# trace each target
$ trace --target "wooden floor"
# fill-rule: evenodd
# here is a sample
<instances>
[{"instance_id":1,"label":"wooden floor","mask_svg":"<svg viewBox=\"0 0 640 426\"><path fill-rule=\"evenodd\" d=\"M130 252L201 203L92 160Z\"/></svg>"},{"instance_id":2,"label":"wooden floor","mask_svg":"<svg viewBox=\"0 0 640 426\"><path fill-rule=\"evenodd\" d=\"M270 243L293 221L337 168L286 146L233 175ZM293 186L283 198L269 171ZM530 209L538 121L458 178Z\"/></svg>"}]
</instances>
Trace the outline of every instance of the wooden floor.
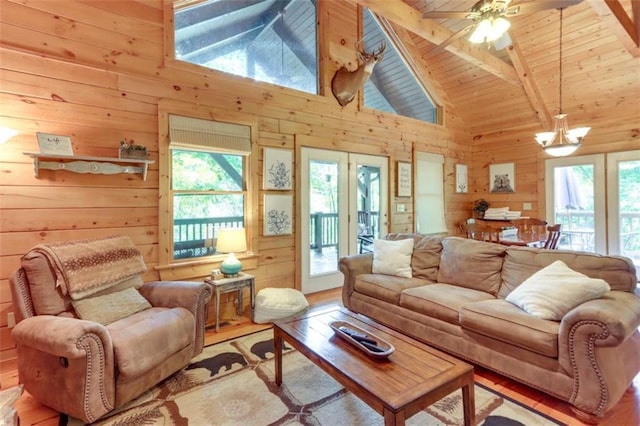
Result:
<instances>
[{"instance_id":1,"label":"wooden floor","mask_svg":"<svg viewBox=\"0 0 640 426\"><path fill-rule=\"evenodd\" d=\"M513 381L483 368L475 366L475 381L496 390L511 398L565 423L572 426L585 425L581 421L577 420L570 409L568 404L526 386ZM640 425L640 374L634 379L634 384L627 392L619 403L600 424L608 426L629 426ZM21 396L16 405L20 418L20 425L58 426L58 413L38 403L26 393ZM227 340L257 331L270 328L270 324L262 325L251 323L248 318L244 318L226 323L217 334L212 328L208 330L205 340L207 345ZM341 304L339 289L307 296L311 305L334 304ZM3 387L17 384L17 377L14 372L4 372L2 376L2 383Z\"/></svg>"}]
</instances>

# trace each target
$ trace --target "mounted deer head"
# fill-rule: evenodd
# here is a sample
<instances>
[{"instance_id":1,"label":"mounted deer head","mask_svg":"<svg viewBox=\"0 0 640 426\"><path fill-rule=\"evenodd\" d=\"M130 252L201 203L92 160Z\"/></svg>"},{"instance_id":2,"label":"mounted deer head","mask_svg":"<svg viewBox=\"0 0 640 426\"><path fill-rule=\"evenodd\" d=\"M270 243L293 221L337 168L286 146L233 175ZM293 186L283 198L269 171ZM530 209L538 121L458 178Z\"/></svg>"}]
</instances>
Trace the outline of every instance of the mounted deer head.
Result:
<instances>
[{"instance_id":1,"label":"mounted deer head","mask_svg":"<svg viewBox=\"0 0 640 426\"><path fill-rule=\"evenodd\" d=\"M359 42L356 42L355 47L358 58L361 63L356 70L350 71L344 66L339 69L335 74L332 80L332 92L341 106L345 106L353 100L357 92L369 78L375 65L383 59L383 55L386 48L386 44L381 42L379 50L376 52L367 53L366 51L358 49Z\"/></svg>"}]
</instances>

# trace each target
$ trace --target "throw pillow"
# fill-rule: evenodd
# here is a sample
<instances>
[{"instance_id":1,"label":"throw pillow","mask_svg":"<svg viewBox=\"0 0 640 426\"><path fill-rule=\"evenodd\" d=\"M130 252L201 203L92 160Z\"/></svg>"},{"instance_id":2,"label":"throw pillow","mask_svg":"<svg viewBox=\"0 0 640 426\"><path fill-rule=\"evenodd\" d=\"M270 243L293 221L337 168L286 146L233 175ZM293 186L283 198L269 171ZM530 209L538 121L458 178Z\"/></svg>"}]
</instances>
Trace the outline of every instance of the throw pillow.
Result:
<instances>
[{"instance_id":1,"label":"throw pillow","mask_svg":"<svg viewBox=\"0 0 640 426\"><path fill-rule=\"evenodd\" d=\"M591 278L568 267L564 262L557 260L548 266L536 272L517 287L506 297L507 301L512 303L534 316L544 319L559 321L571 310L577 306L587 301L599 298L610 289L609 283L601 279Z\"/></svg>"},{"instance_id":2,"label":"throw pillow","mask_svg":"<svg viewBox=\"0 0 640 426\"><path fill-rule=\"evenodd\" d=\"M411 260L414 244L413 238L392 241L375 239L374 243L372 273L377 273L408 278L412 278Z\"/></svg>"},{"instance_id":3,"label":"throw pillow","mask_svg":"<svg viewBox=\"0 0 640 426\"><path fill-rule=\"evenodd\" d=\"M106 325L129 316L140 311L151 308L150 304L135 288L131 287L124 290L99 296L89 297L71 302L78 316L82 319L97 322Z\"/></svg>"}]
</instances>

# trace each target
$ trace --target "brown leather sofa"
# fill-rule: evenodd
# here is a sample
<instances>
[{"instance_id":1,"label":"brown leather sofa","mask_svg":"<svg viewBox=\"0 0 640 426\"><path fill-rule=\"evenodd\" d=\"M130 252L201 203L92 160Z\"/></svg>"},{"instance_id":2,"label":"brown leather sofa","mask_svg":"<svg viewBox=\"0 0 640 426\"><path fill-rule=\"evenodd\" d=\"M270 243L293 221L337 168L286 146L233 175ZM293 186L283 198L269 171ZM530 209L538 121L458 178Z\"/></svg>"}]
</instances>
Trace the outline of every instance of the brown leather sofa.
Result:
<instances>
[{"instance_id":1,"label":"brown leather sofa","mask_svg":"<svg viewBox=\"0 0 640 426\"><path fill-rule=\"evenodd\" d=\"M386 239L414 238L414 247L411 261L412 277L406 278L372 273L373 254L354 255L340 259L339 266L345 278L342 296L344 306L437 348L543 391L571 404L578 417L592 422L600 420L619 400L640 370L640 299L634 293L637 282L635 267L629 259L581 252L513 247L455 237L430 237L414 234L389 234ZM612 289L600 298L583 303L566 314L560 322L533 317L504 298L528 277L556 260L561 260L572 269L593 278L603 278Z\"/></svg>"},{"instance_id":2,"label":"brown leather sofa","mask_svg":"<svg viewBox=\"0 0 640 426\"><path fill-rule=\"evenodd\" d=\"M95 307L101 320L80 319L70 294L65 294L61 285L60 264L45 251L32 250L21 259L21 266L10 278L14 310L17 323L11 333L17 349L19 381L36 400L56 410L86 422L93 422L141 394L151 387L189 364L191 358L202 352L208 303L211 297L211 289L207 284L195 282L156 282L142 283L142 273L136 273L96 295L113 295L124 288L126 292L137 290L136 298L144 304L138 311L111 322L102 318L103 314L112 314L124 304L119 301L107 308L104 299L99 299ZM118 252L127 252L140 259L141 269L146 269L138 251L132 246L121 247L119 240L112 250L97 250L99 255L111 251L115 256L106 258L102 272L121 268L123 262L113 261ZM90 256L84 256L84 249L75 262L82 266ZM83 312L84 318L95 314L86 312L86 307ZM120 271L115 275L121 277Z\"/></svg>"}]
</instances>

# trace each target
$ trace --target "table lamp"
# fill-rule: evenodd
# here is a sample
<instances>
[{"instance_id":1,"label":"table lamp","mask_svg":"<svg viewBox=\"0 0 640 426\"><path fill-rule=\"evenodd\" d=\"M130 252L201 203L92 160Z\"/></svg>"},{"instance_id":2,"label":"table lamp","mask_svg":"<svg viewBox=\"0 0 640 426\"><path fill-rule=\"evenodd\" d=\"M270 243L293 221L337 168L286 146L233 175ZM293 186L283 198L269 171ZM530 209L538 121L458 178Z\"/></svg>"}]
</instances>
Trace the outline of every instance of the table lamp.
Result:
<instances>
[{"instance_id":1,"label":"table lamp","mask_svg":"<svg viewBox=\"0 0 640 426\"><path fill-rule=\"evenodd\" d=\"M246 236L244 228L222 228L218 230L217 235L216 251L229 254L227 258L221 263L221 270L225 277L232 277L238 275L242 268L242 264L235 255L236 252L242 252L246 251Z\"/></svg>"}]
</instances>

